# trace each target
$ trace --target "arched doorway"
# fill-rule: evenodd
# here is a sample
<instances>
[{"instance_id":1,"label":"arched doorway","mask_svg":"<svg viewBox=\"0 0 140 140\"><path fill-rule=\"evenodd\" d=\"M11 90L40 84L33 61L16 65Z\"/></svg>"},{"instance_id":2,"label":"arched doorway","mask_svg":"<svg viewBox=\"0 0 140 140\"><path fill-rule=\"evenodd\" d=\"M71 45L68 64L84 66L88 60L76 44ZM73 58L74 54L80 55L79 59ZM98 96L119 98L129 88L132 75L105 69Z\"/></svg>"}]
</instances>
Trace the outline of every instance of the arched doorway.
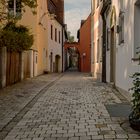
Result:
<instances>
[{"instance_id":1,"label":"arched doorway","mask_svg":"<svg viewBox=\"0 0 140 140\"><path fill-rule=\"evenodd\" d=\"M75 71L76 70L77 71L78 70L79 72L81 67L80 62L81 64L80 59L80 55L79 48L80 44L77 42L70 43L66 42L65 45L65 70L69 69L73 71L74 70Z\"/></svg>"},{"instance_id":2,"label":"arched doorway","mask_svg":"<svg viewBox=\"0 0 140 140\"><path fill-rule=\"evenodd\" d=\"M55 57L55 71L56 73L60 72L60 57L61 56L57 55Z\"/></svg>"}]
</instances>

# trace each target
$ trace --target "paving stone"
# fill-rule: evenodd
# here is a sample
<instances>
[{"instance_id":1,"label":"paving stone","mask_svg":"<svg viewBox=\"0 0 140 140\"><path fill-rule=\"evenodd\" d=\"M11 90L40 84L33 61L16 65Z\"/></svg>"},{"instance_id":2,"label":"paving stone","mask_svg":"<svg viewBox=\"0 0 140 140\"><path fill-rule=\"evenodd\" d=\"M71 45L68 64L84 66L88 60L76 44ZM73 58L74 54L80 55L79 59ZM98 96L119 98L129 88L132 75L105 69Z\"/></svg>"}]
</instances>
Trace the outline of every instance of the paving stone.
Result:
<instances>
[{"instance_id":1,"label":"paving stone","mask_svg":"<svg viewBox=\"0 0 140 140\"><path fill-rule=\"evenodd\" d=\"M119 138L128 138L128 135L124 134L117 134L116 137Z\"/></svg>"},{"instance_id":2,"label":"paving stone","mask_svg":"<svg viewBox=\"0 0 140 140\"><path fill-rule=\"evenodd\" d=\"M81 139L79 140L91 140L91 136L83 136L79 138Z\"/></svg>"},{"instance_id":3,"label":"paving stone","mask_svg":"<svg viewBox=\"0 0 140 140\"><path fill-rule=\"evenodd\" d=\"M132 133L128 132L122 128L121 124L129 118L117 117L110 117L110 116L105 106L107 104L116 104L126 102L128 101L120 98L119 94L107 85L97 82L90 78L89 74L84 73L72 72L68 72L56 82L52 84L48 89L44 87L51 82L56 80L60 76L54 75L42 76L22 83L12 87L8 89L8 93L5 97L0 94L0 106L3 105L5 111L2 110L3 114L0 114L0 129L6 124L11 121L11 124L5 129L7 133L1 133L0 131L0 136L4 136L5 140L9 140L9 138L20 140L24 139L29 140L69 140L129 140L140 139L139 135ZM42 91L40 95L40 90ZM7 105L2 104L7 103ZM9 117L4 117L9 115ZM12 109L14 110L12 113ZM2 118L4 118L2 122ZM19 93L20 95L16 94Z\"/></svg>"},{"instance_id":4,"label":"paving stone","mask_svg":"<svg viewBox=\"0 0 140 140\"><path fill-rule=\"evenodd\" d=\"M104 138L107 139L111 139L112 137L112 139L117 137L114 135L104 135Z\"/></svg>"},{"instance_id":5,"label":"paving stone","mask_svg":"<svg viewBox=\"0 0 140 140\"><path fill-rule=\"evenodd\" d=\"M80 138L78 137L72 137L67 140L80 140Z\"/></svg>"}]
</instances>

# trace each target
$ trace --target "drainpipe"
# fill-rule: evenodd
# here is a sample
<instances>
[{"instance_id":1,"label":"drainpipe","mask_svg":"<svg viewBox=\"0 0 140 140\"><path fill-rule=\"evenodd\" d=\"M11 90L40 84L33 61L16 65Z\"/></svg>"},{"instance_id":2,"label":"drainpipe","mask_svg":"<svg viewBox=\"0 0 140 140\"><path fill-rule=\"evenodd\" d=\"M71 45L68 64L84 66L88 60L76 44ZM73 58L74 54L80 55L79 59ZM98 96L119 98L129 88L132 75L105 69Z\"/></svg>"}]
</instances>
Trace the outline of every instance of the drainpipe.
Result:
<instances>
[{"instance_id":1,"label":"drainpipe","mask_svg":"<svg viewBox=\"0 0 140 140\"><path fill-rule=\"evenodd\" d=\"M105 82L106 84L106 20L104 15L102 15L103 23L103 40L102 45L103 43L102 50L103 48L102 55L102 59L103 57L102 64L102 82Z\"/></svg>"}]
</instances>

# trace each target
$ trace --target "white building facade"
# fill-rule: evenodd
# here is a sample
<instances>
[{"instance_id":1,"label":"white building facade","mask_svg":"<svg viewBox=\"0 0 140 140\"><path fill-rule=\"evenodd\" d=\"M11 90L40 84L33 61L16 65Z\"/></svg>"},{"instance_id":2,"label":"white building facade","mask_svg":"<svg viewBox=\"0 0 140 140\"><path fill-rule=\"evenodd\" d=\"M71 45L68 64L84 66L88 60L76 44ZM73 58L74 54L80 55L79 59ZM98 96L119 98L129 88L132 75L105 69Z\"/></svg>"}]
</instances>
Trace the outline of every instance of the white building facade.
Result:
<instances>
[{"instance_id":1,"label":"white building facade","mask_svg":"<svg viewBox=\"0 0 140 140\"><path fill-rule=\"evenodd\" d=\"M49 17L50 19L48 21L48 48L47 55L48 71L51 72L62 72L62 62L63 56L62 58L63 41L62 43L63 39L62 40L63 36L63 28L61 24L54 18Z\"/></svg>"},{"instance_id":2,"label":"white building facade","mask_svg":"<svg viewBox=\"0 0 140 140\"><path fill-rule=\"evenodd\" d=\"M140 68L138 56L137 52L140 46L140 0L112 0L111 4L105 13L107 25L106 26L107 37L106 42L106 82L111 83L117 87L120 91L124 93L129 100L130 98L129 90L132 86L132 79L129 77L131 76L136 72L140 72Z\"/></svg>"}]
</instances>

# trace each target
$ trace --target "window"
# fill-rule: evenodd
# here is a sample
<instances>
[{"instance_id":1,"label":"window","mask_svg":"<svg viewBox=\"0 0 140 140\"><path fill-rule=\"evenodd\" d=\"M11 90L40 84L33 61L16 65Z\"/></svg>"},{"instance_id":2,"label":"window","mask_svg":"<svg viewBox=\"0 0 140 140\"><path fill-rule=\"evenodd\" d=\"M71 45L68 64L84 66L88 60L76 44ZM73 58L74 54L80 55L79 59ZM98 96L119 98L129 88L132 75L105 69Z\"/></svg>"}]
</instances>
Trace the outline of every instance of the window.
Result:
<instances>
[{"instance_id":1,"label":"window","mask_svg":"<svg viewBox=\"0 0 140 140\"><path fill-rule=\"evenodd\" d=\"M95 42L93 42L93 46L92 53L93 53L92 57L93 61L92 59L92 64L96 63L95 62Z\"/></svg>"},{"instance_id":2,"label":"window","mask_svg":"<svg viewBox=\"0 0 140 140\"><path fill-rule=\"evenodd\" d=\"M111 36L111 33L110 28L107 28L106 36L107 38L107 51L111 50L110 49L110 45L111 41L110 43Z\"/></svg>"},{"instance_id":3,"label":"window","mask_svg":"<svg viewBox=\"0 0 140 140\"><path fill-rule=\"evenodd\" d=\"M51 24L51 38L53 41L53 26Z\"/></svg>"},{"instance_id":4,"label":"window","mask_svg":"<svg viewBox=\"0 0 140 140\"><path fill-rule=\"evenodd\" d=\"M97 41L97 63L101 62L100 61L100 50L99 39Z\"/></svg>"},{"instance_id":5,"label":"window","mask_svg":"<svg viewBox=\"0 0 140 140\"><path fill-rule=\"evenodd\" d=\"M55 27L55 40L57 43L57 29Z\"/></svg>"},{"instance_id":6,"label":"window","mask_svg":"<svg viewBox=\"0 0 140 140\"><path fill-rule=\"evenodd\" d=\"M139 58L139 54L138 53L140 49L140 17L139 19L140 15L140 3L138 3L140 2L136 3L134 9L135 7L134 12L134 58Z\"/></svg>"},{"instance_id":7,"label":"window","mask_svg":"<svg viewBox=\"0 0 140 140\"><path fill-rule=\"evenodd\" d=\"M122 12L120 12L119 19L119 44L124 43L124 13Z\"/></svg>"},{"instance_id":8,"label":"window","mask_svg":"<svg viewBox=\"0 0 140 140\"><path fill-rule=\"evenodd\" d=\"M10 15L19 16L21 15L21 1L17 0L9 0L8 3L8 10Z\"/></svg>"},{"instance_id":9,"label":"window","mask_svg":"<svg viewBox=\"0 0 140 140\"><path fill-rule=\"evenodd\" d=\"M59 30L59 44L61 42L60 38L61 32Z\"/></svg>"}]
</instances>

